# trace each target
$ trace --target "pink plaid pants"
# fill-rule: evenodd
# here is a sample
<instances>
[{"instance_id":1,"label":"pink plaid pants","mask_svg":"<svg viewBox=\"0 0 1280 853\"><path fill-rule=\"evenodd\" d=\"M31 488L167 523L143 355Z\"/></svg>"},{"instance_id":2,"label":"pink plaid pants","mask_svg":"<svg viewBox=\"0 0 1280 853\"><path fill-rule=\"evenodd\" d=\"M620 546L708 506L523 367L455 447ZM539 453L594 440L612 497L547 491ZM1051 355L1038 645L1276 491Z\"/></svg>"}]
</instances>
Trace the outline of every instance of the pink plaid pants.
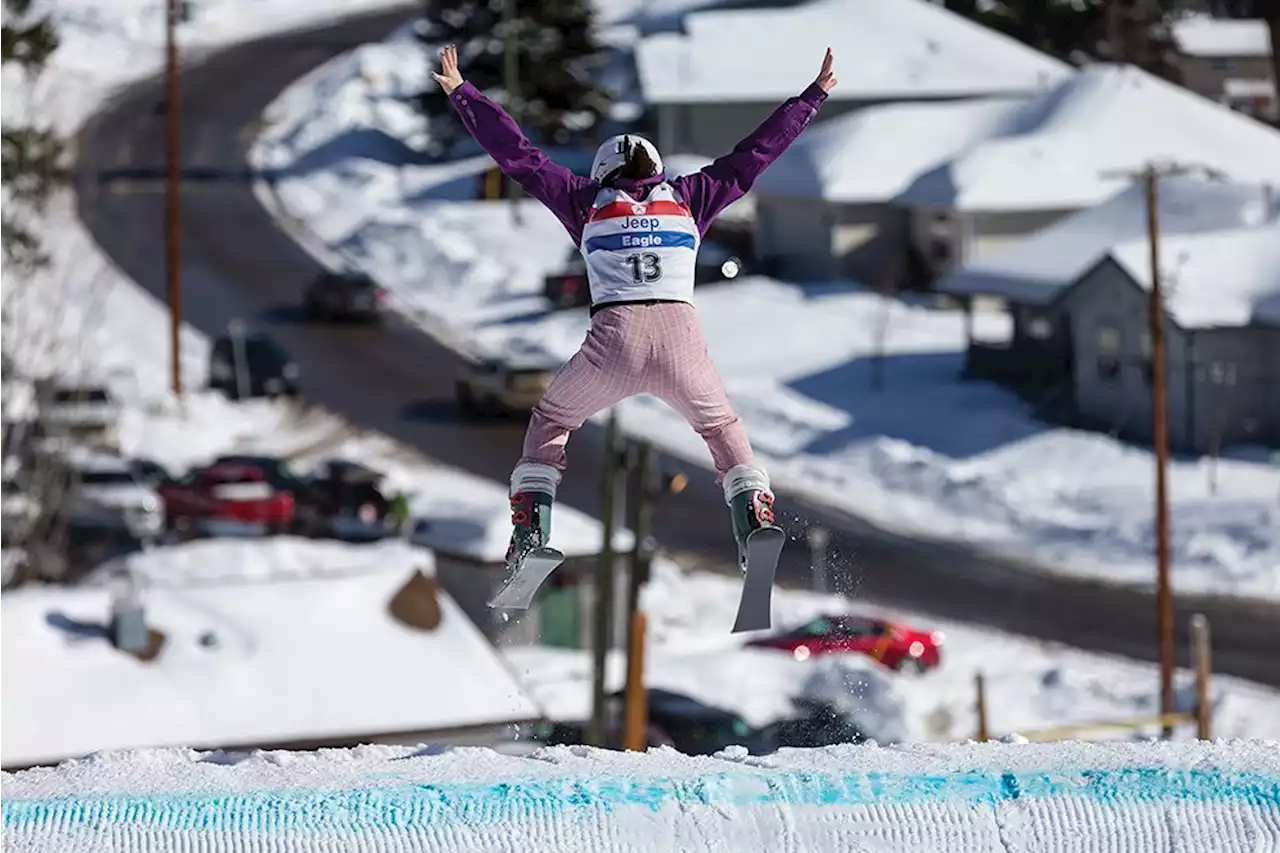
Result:
<instances>
[{"instance_id":1,"label":"pink plaid pants","mask_svg":"<svg viewBox=\"0 0 1280 853\"><path fill-rule=\"evenodd\" d=\"M564 471L567 437L594 414L632 396L647 394L660 398L680 413L708 445L720 484L723 475L735 466L753 464L753 453L744 428L730 404L710 354L693 304L674 303L624 304L600 309L594 316L582 347L560 369L532 414L525 438L521 462L538 462Z\"/></svg>"}]
</instances>

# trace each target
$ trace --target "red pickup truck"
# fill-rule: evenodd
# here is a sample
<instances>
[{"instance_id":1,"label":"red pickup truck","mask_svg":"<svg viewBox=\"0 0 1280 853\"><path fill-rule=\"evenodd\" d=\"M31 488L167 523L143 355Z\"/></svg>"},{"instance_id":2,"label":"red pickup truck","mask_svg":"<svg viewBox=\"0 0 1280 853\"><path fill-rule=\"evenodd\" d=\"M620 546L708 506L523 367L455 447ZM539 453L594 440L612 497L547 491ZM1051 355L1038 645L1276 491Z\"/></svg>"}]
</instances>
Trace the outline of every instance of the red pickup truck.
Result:
<instances>
[{"instance_id":1,"label":"red pickup truck","mask_svg":"<svg viewBox=\"0 0 1280 853\"><path fill-rule=\"evenodd\" d=\"M291 528L295 518L295 501L292 493L274 488L260 468L242 465L219 465L193 471L179 481L161 484L157 489L164 503L167 525L173 529L194 524L201 527L214 526L240 526L264 528L268 533L281 533Z\"/></svg>"}]
</instances>

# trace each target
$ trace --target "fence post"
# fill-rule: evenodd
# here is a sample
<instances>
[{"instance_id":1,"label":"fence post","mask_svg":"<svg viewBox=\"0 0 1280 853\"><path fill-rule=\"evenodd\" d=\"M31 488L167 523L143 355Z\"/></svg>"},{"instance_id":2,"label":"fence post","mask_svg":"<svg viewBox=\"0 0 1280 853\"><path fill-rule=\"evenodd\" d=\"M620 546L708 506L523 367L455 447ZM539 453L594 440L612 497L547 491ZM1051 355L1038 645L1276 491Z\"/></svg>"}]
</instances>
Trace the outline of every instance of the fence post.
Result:
<instances>
[{"instance_id":1,"label":"fence post","mask_svg":"<svg viewBox=\"0 0 1280 853\"><path fill-rule=\"evenodd\" d=\"M1192 615L1191 624L1193 664L1195 672L1196 706L1195 711L1198 740L1212 740L1212 712L1210 691L1211 669L1211 654L1210 631L1208 620L1202 613Z\"/></svg>"},{"instance_id":2,"label":"fence post","mask_svg":"<svg viewBox=\"0 0 1280 853\"><path fill-rule=\"evenodd\" d=\"M627 662L624 738L623 749L641 752L647 751L647 723L648 709L647 694L644 688L644 662L646 623L646 614L642 611L636 610L630 613L629 635L630 651Z\"/></svg>"},{"instance_id":3,"label":"fence post","mask_svg":"<svg viewBox=\"0 0 1280 853\"><path fill-rule=\"evenodd\" d=\"M827 547L829 540L829 532L819 524L807 528L806 537L811 553L811 584L813 592L827 593Z\"/></svg>"},{"instance_id":4,"label":"fence post","mask_svg":"<svg viewBox=\"0 0 1280 853\"><path fill-rule=\"evenodd\" d=\"M989 738L989 732L987 718L987 709L985 689L985 680L982 671L980 671L975 673L976 707L978 727L977 738L978 742L987 742Z\"/></svg>"}]
</instances>

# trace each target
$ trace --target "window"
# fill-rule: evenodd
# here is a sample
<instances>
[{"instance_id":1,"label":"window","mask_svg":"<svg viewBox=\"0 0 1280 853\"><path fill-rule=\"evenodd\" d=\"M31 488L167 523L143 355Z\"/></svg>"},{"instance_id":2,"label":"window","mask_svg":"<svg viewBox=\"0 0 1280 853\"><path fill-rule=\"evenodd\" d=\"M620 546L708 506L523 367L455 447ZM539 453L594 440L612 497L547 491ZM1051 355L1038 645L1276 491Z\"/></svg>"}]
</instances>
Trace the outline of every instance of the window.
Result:
<instances>
[{"instance_id":1,"label":"window","mask_svg":"<svg viewBox=\"0 0 1280 853\"><path fill-rule=\"evenodd\" d=\"M1106 380L1113 380L1119 376L1120 368L1121 336L1119 330L1109 327L1099 327L1097 341L1097 369L1099 377Z\"/></svg>"},{"instance_id":2,"label":"window","mask_svg":"<svg viewBox=\"0 0 1280 853\"><path fill-rule=\"evenodd\" d=\"M1029 337L1039 340L1046 340L1052 337L1052 325L1048 319L1040 316L1033 316L1026 322L1026 332Z\"/></svg>"},{"instance_id":3,"label":"window","mask_svg":"<svg viewBox=\"0 0 1280 853\"><path fill-rule=\"evenodd\" d=\"M1235 64L1233 59L1229 57L1212 57L1207 60L1208 67L1212 70L1218 72L1227 72L1232 70Z\"/></svg>"},{"instance_id":4,"label":"window","mask_svg":"<svg viewBox=\"0 0 1280 853\"><path fill-rule=\"evenodd\" d=\"M1214 362L1210 365L1208 373L1210 382L1214 384L1232 386L1236 384L1236 366L1234 363Z\"/></svg>"}]
</instances>

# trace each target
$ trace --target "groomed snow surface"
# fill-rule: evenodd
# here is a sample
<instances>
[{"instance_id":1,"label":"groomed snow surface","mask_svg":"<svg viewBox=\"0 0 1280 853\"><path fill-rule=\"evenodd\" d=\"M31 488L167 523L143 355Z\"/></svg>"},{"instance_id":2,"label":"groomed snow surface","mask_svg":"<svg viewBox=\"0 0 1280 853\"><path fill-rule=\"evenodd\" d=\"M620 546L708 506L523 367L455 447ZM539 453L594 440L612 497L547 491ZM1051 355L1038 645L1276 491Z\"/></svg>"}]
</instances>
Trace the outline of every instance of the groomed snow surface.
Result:
<instances>
[{"instance_id":1,"label":"groomed snow surface","mask_svg":"<svg viewBox=\"0 0 1280 853\"><path fill-rule=\"evenodd\" d=\"M945 851L957 853L1108 853L1112 851L1269 851L1280 845L1280 744L1261 740L1211 743L1096 745L1069 742L1047 745L991 743L933 747L886 748L870 745L788 751L757 759L731 747L714 756L693 758L665 749L619 754L582 747L549 748L522 758L476 748L367 747L309 753L265 752L248 755L162 750L100 756L50 769L3 775L5 849L25 853L73 853L111 849L170 851L351 851L623 853L741 853L883 851Z\"/></svg>"},{"instance_id":2,"label":"groomed snow surface","mask_svg":"<svg viewBox=\"0 0 1280 853\"><path fill-rule=\"evenodd\" d=\"M1150 453L1098 434L1054 428L1032 419L1025 403L990 384L959 382L965 339L962 317L903 301L888 302L850 283L803 287L760 277L699 291L698 304L710 346L737 409L778 488L844 509L908 535L972 542L1032 559L1058 570L1141 586L1153 584L1153 467ZM579 346L588 324L586 311L549 312L541 293L543 275L560 267L572 248L561 226L535 202L522 203L518 227L508 204L465 201L487 157L433 167L387 162L382 146L358 141L409 139L418 122L400 96L428 84L417 47L402 35L334 59L287 89L268 109L252 156L258 168L280 170L274 188L259 187L259 195L317 255L362 267L394 292L396 307L452 337L492 351L566 358ZM1217 493L1211 493L1211 461L1178 459L1172 465L1174 585L1182 592L1280 598L1280 472L1264 463L1225 458L1216 465ZM709 464L706 448L675 412L655 399L640 397L619 406L625 429L699 464ZM1155 84L1106 70L1061 92L1066 101L1127 103ZM893 178L874 193L910 186L906 173L893 170L891 152L880 150L877 172ZM981 109L963 120L960 133L980 137L995 115ZM976 333L981 339L1005 335L1004 319L978 314ZM871 390L876 342L882 336L884 388ZM1077 111L1064 108L1050 123L1067 126ZM1249 121L1224 111L1224 124ZM933 168L936 151L916 166ZM1264 168L1268 158L1241 158Z\"/></svg>"}]
</instances>

